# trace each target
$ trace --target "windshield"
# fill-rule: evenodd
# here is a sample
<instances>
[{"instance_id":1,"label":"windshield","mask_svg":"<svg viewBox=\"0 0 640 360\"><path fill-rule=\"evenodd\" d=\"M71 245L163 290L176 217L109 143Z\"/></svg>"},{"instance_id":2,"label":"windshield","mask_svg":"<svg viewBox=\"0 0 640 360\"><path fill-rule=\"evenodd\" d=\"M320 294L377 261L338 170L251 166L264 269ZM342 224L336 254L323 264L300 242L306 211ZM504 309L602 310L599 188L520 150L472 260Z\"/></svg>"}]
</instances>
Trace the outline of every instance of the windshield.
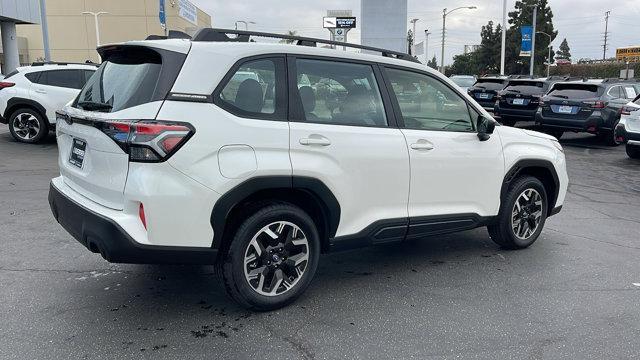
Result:
<instances>
[{"instance_id":1,"label":"windshield","mask_svg":"<svg viewBox=\"0 0 640 360\"><path fill-rule=\"evenodd\" d=\"M504 90L507 91L524 94L540 94L544 93L544 82L520 81L516 82L511 82L506 86Z\"/></svg>"},{"instance_id":2,"label":"windshield","mask_svg":"<svg viewBox=\"0 0 640 360\"><path fill-rule=\"evenodd\" d=\"M578 100L583 99L588 99L595 98L599 96L599 88L597 85L575 84L556 84L553 88L548 95L554 97L566 99L574 99Z\"/></svg>"},{"instance_id":3,"label":"windshield","mask_svg":"<svg viewBox=\"0 0 640 360\"><path fill-rule=\"evenodd\" d=\"M473 86L476 80L472 77L457 77L453 76L455 77L451 77L451 80L457 85L461 87L468 87L466 88Z\"/></svg>"},{"instance_id":4,"label":"windshield","mask_svg":"<svg viewBox=\"0 0 640 360\"><path fill-rule=\"evenodd\" d=\"M108 112L114 112L152 101L162 65L160 55L151 50L141 50L114 54L104 61L82 90L79 96L75 106L87 110L98 110Z\"/></svg>"},{"instance_id":5,"label":"windshield","mask_svg":"<svg viewBox=\"0 0 640 360\"><path fill-rule=\"evenodd\" d=\"M495 79L480 79L474 84L474 88L475 87L488 90L502 90L504 87L504 82L503 80Z\"/></svg>"}]
</instances>

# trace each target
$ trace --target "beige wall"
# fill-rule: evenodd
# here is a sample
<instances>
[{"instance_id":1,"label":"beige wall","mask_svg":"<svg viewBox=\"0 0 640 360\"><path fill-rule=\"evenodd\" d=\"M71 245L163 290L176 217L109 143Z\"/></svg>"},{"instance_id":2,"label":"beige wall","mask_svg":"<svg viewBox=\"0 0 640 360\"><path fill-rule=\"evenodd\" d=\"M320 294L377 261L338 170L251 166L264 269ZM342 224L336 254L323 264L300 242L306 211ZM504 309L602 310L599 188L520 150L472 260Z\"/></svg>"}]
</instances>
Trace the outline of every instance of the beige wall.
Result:
<instances>
[{"instance_id":1,"label":"beige wall","mask_svg":"<svg viewBox=\"0 0 640 360\"><path fill-rule=\"evenodd\" d=\"M163 31L158 20L159 0L56 0L47 2L47 17L49 29L49 39L52 61L84 62L86 60L98 61L98 55L96 51L96 39L94 17L90 15L82 15L82 11L106 11L110 13L99 17L101 44L143 39L152 34L162 35ZM28 62L32 62L44 57L42 35L40 25L17 25L17 35L28 38L29 58ZM166 0L167 24L169 29L184 31L197 26L178 16L178 4L172 5L172 0ZM198 10L198 27L211 27L211 17L202 11Z\"/></svg>"}]
</instances>

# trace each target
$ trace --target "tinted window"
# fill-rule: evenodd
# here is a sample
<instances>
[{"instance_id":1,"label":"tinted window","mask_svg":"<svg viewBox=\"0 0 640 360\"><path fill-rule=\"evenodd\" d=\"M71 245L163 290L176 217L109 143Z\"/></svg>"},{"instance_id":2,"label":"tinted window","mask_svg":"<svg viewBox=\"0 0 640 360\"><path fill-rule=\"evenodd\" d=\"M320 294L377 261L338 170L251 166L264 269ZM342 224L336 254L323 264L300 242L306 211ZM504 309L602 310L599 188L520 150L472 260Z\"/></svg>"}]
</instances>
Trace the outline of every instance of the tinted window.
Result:
<instances>
[{"instance_id":1,"label":"tinted window","mask_svg":"<svg viewBox=\"0 0 640 360\"><path fill-rule=\"evenodd\" d=\"M624 94L622 92L622 88L619 86L613 86L607 91L608 95L614 98L623 98L624 96Z\"/></svg>"},{"instance_id":2,"label":"tinted window","mask_svg":"<svg viewBox=\"0 0 640 360\"><path fill-rule=\"evenodd\" d=\"M145 50L120 52L108 57L101 65L83 88L78 98L78 102L84 102L107 103L113 107L108 111L117 111L152 101L162 65L162 61L160 55L152 50Z\"/></svg>"},{"instance_id":3,"label":"tinted window","mask_svg":"<svg viewBox=\"0 0 640 360\"><path fill-rule=\"evenodd\" d=\"M276 107L276 62L272 59L261 59L247 62L240 66L228 81L218 96L225 103L243 112L257 115L262 114L274 114Z\"/></svg>"},{"instance_id":4,"label":"tinted window","mask_svg":"<svg viewBox=\"0 0 640 360\"><path fill-rule=\"evenodd\" d=\"M597 85L577 84L556 84L552 89L549 94L549 96L562 98L567 99L577 99L575 100L595 98L599 96L599 88Z\"/></svg>"},{"instance_id":5,"label":"tinted window","mask_svg":"<svg viewBox=\"0 0 640 360\"><path fill-rule=\"evenodd\" d=\"M502 80L492 79L479 79L474 85L474 87L489 90L502 90L504 87L504 83L506 83Z\"/></svg>"},{"instance_id":6,"label":"tinted window","mask_svg":"<svg viewBox=\"0 0 640 360\"><path fill-rule=\"evenodd\" d=\"M41 72L31 72L33 73L29 73L25 74L25 76L29 81L33 83L37 83L39 82L39 78L41 74Z\"/></svg>"},{"instance_id":7,"label":"tinted window","mask_svg":"<svg viewBox=\"0 0 640 360\"><path fill-rule=\"evenodd\" d=\"M83 73L82 86L84 86L95 72L95 70L83 70Z\"/></svg>"},{"instance_id":8,"label":"tinted window","mask_svg":"<svg viewBox=\"0 0 640 360\"><path fill-rule=\"evenodd\" d=\"M298 59L296 63L297 67L297 86L306 122L331 123L343 125L376 126L387 126L387 121L381 97L374 74L373 69L370 65L347 63L331 61Z\"/></svg>"},{"instance_id":9,"label":"tinted window","mask_svg":"<svg viewBox=\"0 0 640 360\"><path fill-rule=\"evenodd\" d=\"M45 84L50 86L54 86L68 88L80 89L82 86L81 76L80 70L54 70L50 71L46 71L42 74L47 76L41 76L39 83ZM46 79L46 82L43 82L43 79Z\"/></svg>"},{"instance_id":10,"label":"tinted window","mask_svg":"<svg viewBox=\"0 0 640 360\"><path fill-rule=\"evenodd\" d=\"M450 79L458 86L467 88L473 86L476 81L475 78L471 77L453 76Z\"/></svg>"},{"instance_id":11,"label":"tinted window","mask_svg":"<svg viewBox=\"0 0 640 360\"><path fill-rule=\"evenodd\" d=\"M509 82L505 89L505 90L517 93L528 94L540 94L544 92L544 82L534 82L518 81L516 82Z\"/></svg>"},{"instance_id":12,"label":"tinted window","mask_svg":"<svg viewBox=\"0 0 640 360\"><path fill-rule=\"evenodd\" d=\"M473 131L474 127L467 103L463 98L439 80L429 76L408 71L392 69L387 69L388 75L394 92L398 101L406 128L427 130L450 131Z\"/></svg>"}]
</instances>

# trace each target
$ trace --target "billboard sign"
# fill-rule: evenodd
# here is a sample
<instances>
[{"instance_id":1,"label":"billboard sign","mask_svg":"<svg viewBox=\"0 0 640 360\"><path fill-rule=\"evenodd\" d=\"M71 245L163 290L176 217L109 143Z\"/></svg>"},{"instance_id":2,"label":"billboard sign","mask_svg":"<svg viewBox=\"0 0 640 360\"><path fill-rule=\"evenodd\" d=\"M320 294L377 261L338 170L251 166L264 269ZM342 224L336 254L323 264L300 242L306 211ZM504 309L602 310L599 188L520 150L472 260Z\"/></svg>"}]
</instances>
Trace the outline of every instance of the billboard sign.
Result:
<instances>
[{"instance_id":1,"label":"billboard sign","mask_svg":"<svg viewBox=\"0 0 640 360\"><path fill-rule=\"evenodd\" d=\"M521 29L522 40L521 41L521 47L520 56L523 57L529 57L531 56L532 48L532 41L533 31L532 26L522 26Z\"/></svg>"},{"instance_id":2,"label":"billboard sign","mask_svg":"<svg viewBox=\"0 0 640 360\"><path fill-rule=\"evenodd\" d=\"M356 27L356 17L323 17L323 28L343 28L350 29Z\"/></svg>"},{"instance_id":3,"label":"billboard sign","mask_svg":"<svg viewBox=\"0 0 640 360\"><path fill-rule=\"evenodd\" d=\"M191 1L185 0L178 0L179 10L178 12L179 16L197 26L198 22L197 18L198 16L198 11L195 5L190 2Z\"/></svg>"}]
</instances>

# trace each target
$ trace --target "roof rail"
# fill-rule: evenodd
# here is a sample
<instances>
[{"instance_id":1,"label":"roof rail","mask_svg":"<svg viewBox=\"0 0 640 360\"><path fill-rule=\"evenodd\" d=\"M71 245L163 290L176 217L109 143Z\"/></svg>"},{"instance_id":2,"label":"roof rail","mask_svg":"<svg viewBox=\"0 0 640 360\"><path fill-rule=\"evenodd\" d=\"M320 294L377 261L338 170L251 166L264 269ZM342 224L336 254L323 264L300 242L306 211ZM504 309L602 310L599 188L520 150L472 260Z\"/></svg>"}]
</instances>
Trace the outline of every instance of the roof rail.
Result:
<instances>
[{"instance_id":1,"label":"roof rail","mask_svg":"<svg viewBox=\"0 0 640 360\"><path fill-rule=\"evenodd\" d=\"M270 33L249 31L226 29L210 28L203 28L192 37L192 41L205 42L248 42L253 41L250 37L260 37L271 38L295 41L295 45L304 46L316 47L318 43L352 48L382 53L383 57L388 57L415 62L420 62L410 55L405 53L379 48L362 45L341 42L322 39L278 34L274 33ZM236 35L236 37L229 37L228 34Z\"/></svg>"},{"instance_id":2,"label":"roof rail","mask_svg":"<svg viewBox=\"0 0 640 360\"><path fill-rule=\"evenodd\" d=\"M44 61L42 62L34 62L30 65L32 66L36 66L53 65L85 65L94 66L98 66L100 65L89 61L83 63L77 62L60 62L48 61Z\"/></svg>"},{"instance_id":3,"label":"roof rail","mask_svg":"<svg viewBox=\"0 0 640 360\"><path fill-rule=\"evenodd\" d=\"M616 83L635 82L640 82L640 79L634 78L625 79L615 78L606 78L601 82L606 83Z\"/></svg>"}]
</instances>

